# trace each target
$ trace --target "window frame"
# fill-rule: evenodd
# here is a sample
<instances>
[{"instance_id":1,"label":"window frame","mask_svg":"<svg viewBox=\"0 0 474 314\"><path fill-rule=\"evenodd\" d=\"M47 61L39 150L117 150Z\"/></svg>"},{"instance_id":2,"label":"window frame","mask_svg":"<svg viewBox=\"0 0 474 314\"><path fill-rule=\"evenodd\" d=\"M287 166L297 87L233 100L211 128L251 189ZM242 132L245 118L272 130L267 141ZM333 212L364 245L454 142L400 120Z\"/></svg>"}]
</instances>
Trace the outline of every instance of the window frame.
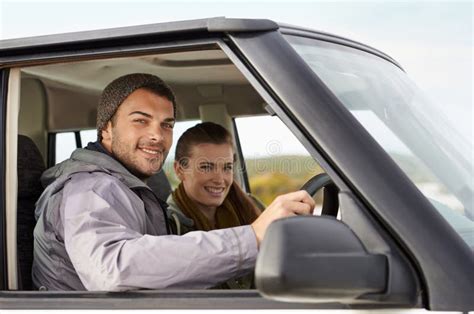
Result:
<instances>
[{"instance_id":1,"label":"window frame","mask_svg":"<svg viewBox=\"0 0 474 314\"><path fill-rule=\"evenodd\" d=\"M333 179L337 185L344 183L319 151L315 147L315 143L306 131L292 116L267 84L263 81L257 72L253 72L251 67L246 63L246 59L238 49L229 42L218 36L214 36L201 39L185 39L178 41L166 41L143 45L139 44L131 46L127 45L111 48L78 50L74 53L64 52L41 53L25 60L24 56L18 56L18 66L23 66L27 60L29 65L44 63L64 62L139 55L145 55L163 52L169 52L211 48L222 49L229 58L261 96L268 104L270 108L290 130L323 168ZM256 291L229 291L193 290L192 299L183 291L169 291L165 292L158 290L150 292L140 291L123 293L120 298L137 298L134 308L148 308L146 297L158 299L171 295L180 300L186 299L187 304L176 307L183 308L195 308L201 306L214 307L207 302L212 299L218 300L230 308L241 308L245 307L239 299L243 298L250 298L253 307L272 308L280 308L284 307L293 308L346 308L346 305L339 303L301 304L295 303L281 303L262 298ZM107 300L114 299L114 294L91 292L65 292L61 293L51 292L25 292L0 292L0 300L5 293L11 298L16 298L22 302L25 295L32 296L27 303L30 306L57 307L64 297L75 299L71 306L72 308L83 307L91 297L98 302L95 307L107 307ZM43 298L47 298L50 303L45 304ZM265 35L259 33L258 37Z\"/></svg>"},{"instance_id":2,"label":"window frame","mask_svg":"<svg viewBox=\"0 0 474 314\"><path fill-rule=\"evenodd\" d=\"M6 228L6 179L5 166L6 150L6 111L8 100L8 86L10 70L8 68L4 69L0 69L0 147L0 165L3 165L0 169L0 290L6 289L8 285L7 264L7 256L6 252L7 248L6 243L6 235L7 237Z\"/></svg>"},{"instance_id":3,"label":"window frame","mask_svg":"<svg viewBox=\"0 0 474 314\"><path fill-rule=\"evenodd\" d=\"M238 166L239 171L240 169L241 185L242 189L247 193L252 193L249 182L249 180L244 157L240 141L240 138L237 126L234 117L232 117L232 123L233 133L235 137L235 144L237 157L239 165Z\"/></svg>"},{"instance_id":4,"label":"window frame","mask_svg":"<svg viewBox=\"0 0 474 314\"><path fill-rule=\"evenodd\" d=\"M19 308L83 308L92 306L94 308L108 308L115 307L118 301L123 308L215 308L216 304L222 308L322 308L344 308L344 305L337 303L305 304L277 302L262 297L257 290L233 290L229 291L209 290L157 290L147 291L143 290L121 293L109 293L92 291L78 292L28 291L16 291L4 290L0 292L0 299L6 307ZM230 50L222 48L228 45L220 36L207 36L202 39L185 39L177 41L167 41L144 45L126 45L112 48L106 47L102 49L90 49L73 53L45 52L29 56L22 55L10 59L8 66L21 67L25 65L35 65L60 62L68 62L107 58L154 54L168 52L210 49L208 48L221 49L229 56ZM54 161L55 156L51 156L51 152L55 152L55 133L49 133L48 138L48 162ZM71 302L65 304L65 298ZM149 302L152 297L154 302Z\"/></svg>"},{"instance_id":5,"label":"window frame","mask_svg":"<svg viewBox=\"0 0 474 314\"><path fill-rule=\"evenodd\" d=\"M55 165L56 164L57 150L58 148L56 144L57 144L57 136L58 134L69 133L73 133L74 137L75 143L76 148L83 148L82 143L81 136L80 134L81 130L73 130L75 131L55 132L49 132L47 136L47 145L48 149L47 156L47 167L49 168Z\"/></svg>"}]
</instances>

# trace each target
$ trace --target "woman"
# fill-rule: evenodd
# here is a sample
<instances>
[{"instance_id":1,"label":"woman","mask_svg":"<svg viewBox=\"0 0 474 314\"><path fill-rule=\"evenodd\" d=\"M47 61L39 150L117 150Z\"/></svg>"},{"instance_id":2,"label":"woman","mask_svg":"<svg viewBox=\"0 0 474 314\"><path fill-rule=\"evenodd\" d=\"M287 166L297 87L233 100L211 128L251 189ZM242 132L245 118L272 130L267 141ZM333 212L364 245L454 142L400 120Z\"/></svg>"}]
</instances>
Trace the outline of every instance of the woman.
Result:
<instances>
[{"instance_id":1,"label":"woman","mask_svg":"<svg viewBox=\"0 0 474 314\"><path fill-rule=\"evenodd\" d=\"M171 225L175 233L180 235L190 231L200 230L207 231L250 224L257 218L260 213L249 198L233 180L235 155L231 135L226 129L216 123L206 122L197 125L185 131L178 141L175 154L174 169L177 176L181 182L167 200L169 206L168 211L172 221ZM229 281L218 288L249 288L252 282L251 277L246 277Z\"/></svg>"}]
</instances>

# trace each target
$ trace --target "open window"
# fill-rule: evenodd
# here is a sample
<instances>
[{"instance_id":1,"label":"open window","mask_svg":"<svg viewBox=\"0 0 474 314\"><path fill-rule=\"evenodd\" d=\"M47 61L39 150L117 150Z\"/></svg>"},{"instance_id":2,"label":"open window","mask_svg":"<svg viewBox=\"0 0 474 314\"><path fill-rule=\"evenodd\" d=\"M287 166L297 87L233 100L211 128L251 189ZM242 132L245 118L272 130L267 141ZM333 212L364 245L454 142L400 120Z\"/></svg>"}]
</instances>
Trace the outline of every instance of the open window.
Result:
<instances>
[{"instance_id":1,"label":"open window","mask_svg":"<svg viewBox=\"0 0 474 314\"><path fill-rule=\"evenodd\" d=\"M156 74L171 86L177 97L177 121L174 131L174 142L161 174L169 182L164 195L162 183L148 183L163 200L177 184L172 165L176 141L186 129L202 121L212 121L225 127L233 136L237 154L235 177L245 191L254 197L257 203L262 199L264 208L277 195L298 189L307 179L323 170L304 149L295 137L291 138L291 132L276 115L271 116L266 108L267 104L238 68L217 44L211 45L160 50L154 52L97 59L92 58L54 61L39 65L20 67L17 77L21 92L17 103L18 115L18 135L26 136L37 148L36 158L43 161L46 168L67 159L74 149L86 146L88 142L96 141L96 107L102 90L110 82L121 75L138 72ZM35 222L31 220L34 210L34 202L30 202L18 215L18 225L22 235L14 242L9 242L10 254L16 254L19 263L9 263L9 288L23 290L32 289L28 273L32 258L32 234ZM36 195L41 192L39 178L41 171L36 171L34 178L21 173L32 172L19 164L19 191L25 186L35 186ZM247 152L258 150L262 144L269 150L275 141L285 145L285 151L277 156L260 156ZM271 138L267 138L264 133L249 136L251 124L272 130L280 130ZM279 185L279 189L262 190L263 185ZM9 215L16 215L20 208L9 208ZM18 154L22 155L23 143L18 142ZM18 193L18 203L22 198ZM14 138L17 134L8 134ZM30 213L29 220L25 218Z\"/></svg>"}]
</instances>

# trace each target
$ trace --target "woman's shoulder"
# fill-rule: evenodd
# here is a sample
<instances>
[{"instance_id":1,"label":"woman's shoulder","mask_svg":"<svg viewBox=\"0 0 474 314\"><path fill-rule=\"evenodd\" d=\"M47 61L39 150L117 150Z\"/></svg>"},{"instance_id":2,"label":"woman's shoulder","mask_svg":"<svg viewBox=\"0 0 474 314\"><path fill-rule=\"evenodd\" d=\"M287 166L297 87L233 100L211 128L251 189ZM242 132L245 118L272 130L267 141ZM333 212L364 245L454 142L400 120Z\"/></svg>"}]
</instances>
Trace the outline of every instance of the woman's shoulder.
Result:
<instances>
[{"instance_id":1,"label":"woman's shoulder","mask_svg":"<svg viewBox=\"0 0 474 314\"><path fill-rule=\"evenodd\" d=\"M182 212L181 210L176 203L173 197L172 193L171 193L166 200L166 202L168 206L167 210L170 211L177 211Z\"/></svg>"},{"instance_id":2,"label":"woman's shoulder","mask_svg":"<svg viewBox=\"0 0 474 314\"><path fill-rule=\"evenodd\" d=\"M176 203L171 193L166 202L167 202L168 206L167 210L167 214L171 224L174 226L174 230L177 235L182 235L188 232L195 230L194 225L194 221L190 218L185 215L181 209Z\"/></svg>"}]
</instances>

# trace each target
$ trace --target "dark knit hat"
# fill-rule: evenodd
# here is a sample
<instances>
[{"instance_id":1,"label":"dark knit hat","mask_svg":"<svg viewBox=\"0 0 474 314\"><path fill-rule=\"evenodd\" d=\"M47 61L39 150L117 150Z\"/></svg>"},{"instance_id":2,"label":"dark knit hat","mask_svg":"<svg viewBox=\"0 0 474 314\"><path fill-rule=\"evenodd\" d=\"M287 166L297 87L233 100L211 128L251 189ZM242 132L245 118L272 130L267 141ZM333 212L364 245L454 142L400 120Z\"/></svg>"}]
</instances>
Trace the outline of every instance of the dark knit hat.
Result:
<instances>
[{"instance_id":1,"label":"dark knit hat","mask_svg":"<svg viewBox=\"0 0 474 314\"><path fill-rule=\"evenodd\" d=\"M96 122L99 143L102 139L101 131L106 127L108 122L114 115L118 108L128 96L136 90L142 88L144 88L160 96L167 98L173 105L174 114L176 117L176 106L174 93L168 85L160 78L154 75L142 73L135 73L123 76L116 79L107 85L103 91L97 108L97 124Z\"/></svg>"}]
</instances>

